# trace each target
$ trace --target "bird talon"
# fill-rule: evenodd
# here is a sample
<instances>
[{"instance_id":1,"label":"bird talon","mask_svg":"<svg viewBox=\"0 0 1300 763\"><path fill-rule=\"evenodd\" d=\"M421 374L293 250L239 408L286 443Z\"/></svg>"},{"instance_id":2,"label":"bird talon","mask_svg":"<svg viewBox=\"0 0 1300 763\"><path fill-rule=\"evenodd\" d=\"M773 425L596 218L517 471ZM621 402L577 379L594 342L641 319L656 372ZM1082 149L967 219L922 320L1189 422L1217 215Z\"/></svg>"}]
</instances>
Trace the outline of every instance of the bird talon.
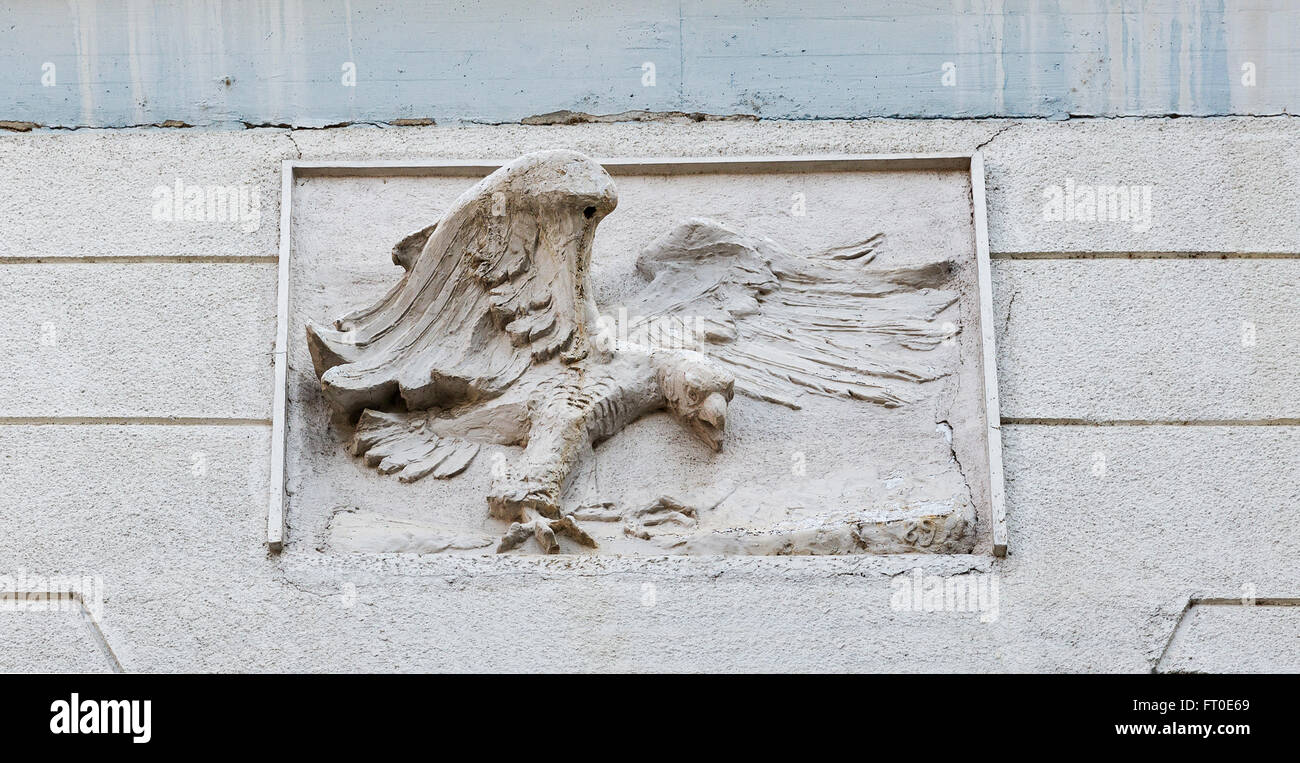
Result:
<instances>
[{"instance_id":1,"label":"bird talon","mask_svg":"<svg viewBox=\"0 0 1300 763\"><path fill-rule=\"evenodd\" d=\"M580 545L593 548L597 547L596 541L578 525L572 514L555 519L534 514L531 520L524 522L513 522L502 537L497 548L497 553L503 553L519 547L531 537L536 539L543 552L549 554L554 554L561 551L557 536L565 535Z\"/></svg>"},{"instance_id":2,"label":"bird talon","mask_svg":"<svg viewBox=\"0 0 1300 763\"><path fill-rule=\"evenodd\" d=\"M497 481L487 499L490 514L498 518L518 521L525 520L528 511L552 518L560 518L558 491L556 487L537 480L521 477L507 477Z\"/></svg>"}]
</instances>

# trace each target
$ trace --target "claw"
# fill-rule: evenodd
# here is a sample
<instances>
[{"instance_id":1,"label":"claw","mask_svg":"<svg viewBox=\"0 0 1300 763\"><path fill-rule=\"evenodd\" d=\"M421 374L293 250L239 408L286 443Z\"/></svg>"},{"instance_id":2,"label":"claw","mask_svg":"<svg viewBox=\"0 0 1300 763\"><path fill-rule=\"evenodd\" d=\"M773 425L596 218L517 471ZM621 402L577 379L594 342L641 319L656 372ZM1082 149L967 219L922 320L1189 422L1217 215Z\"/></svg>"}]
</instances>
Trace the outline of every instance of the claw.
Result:
<instances>
[{"instance_id":1,"label":"claw","mask_svg":"<svg viewBox=\"0 0 1300 763\"><path fill-rule=\"evenodd\" d=\"M584 547L597 548L597 542L577 524L576 518L571 514L552 522L551 527L554 530L569 537Z\"/></svg>"},{"instance_id":2,"label":"claw","mask_svg":"<svg viewBox=\"0 0 1300 763\"><path fill-rule=\"evenodd\" d=\"M550 554L559 553L559 544L554 529L548 521L538 519L533 521L534 529L534 536L545 554Z\"/></svg>"},{"instance_id":3,"label":"claw","mask_svg":"<svg viewBox=\"0 0 1300 763\"><path fill-rule=\"evenodd\" d=\"M650 504L630 512L625 518L624 533L629 536L647 540L652 539L652 533L648 528L668 524L673 524L688 528L698 526L698 513L696 507L670 496L661 496Z\"/></svg>"},{"instance_id":4,"label":"claw","mask_svg":"<svg viewBox=\"0 0 1300 763\"><path fill-rule=\"evenodd\" d=\"M560 518L560 513L557 487L540 481L523 478L509 478L498 481L488 497L489 513L494 517L519 521L525 518L525 514L530 511L552 518Z\"/></svg>"},{"instance_id":5,"label":"claw","mask_svg":"<svg viewBox=\"0 0 1300 763\"><path fill-rule=\"evenodd\" d=\"M503 553L519 547L531 537L535 538L545 554L558 553L560 549L557 535L565 535L581 545L593 548L597 547L596 541L577 524L573 515L567 515L558 519L554 519L534 514L533 518L526 522L514 522L502 537L496 552Z\"/></svg>"}]
</instances>

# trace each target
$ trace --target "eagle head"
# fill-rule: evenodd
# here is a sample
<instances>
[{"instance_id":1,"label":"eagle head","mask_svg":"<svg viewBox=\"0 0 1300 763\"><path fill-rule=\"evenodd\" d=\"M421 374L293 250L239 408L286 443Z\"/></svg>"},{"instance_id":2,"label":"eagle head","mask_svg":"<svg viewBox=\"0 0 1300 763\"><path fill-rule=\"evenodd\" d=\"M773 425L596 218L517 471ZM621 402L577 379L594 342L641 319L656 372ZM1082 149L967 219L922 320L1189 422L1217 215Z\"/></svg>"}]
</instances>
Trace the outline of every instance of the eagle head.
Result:
<instances>
[{"instance_id":1,"label":"eagle head","mask_svg":"<svg viewBox=\"0 0 1300 763\"><path fill-rule=\"evenodd\" d=\"M656 378L665 397L668 409L678 417L698 438L715 451L720 450L725 433L727 407L734 395L735 378L731 373L701 353L690 350L676 350L656 355Z\"/></svg>"}]
</instances>

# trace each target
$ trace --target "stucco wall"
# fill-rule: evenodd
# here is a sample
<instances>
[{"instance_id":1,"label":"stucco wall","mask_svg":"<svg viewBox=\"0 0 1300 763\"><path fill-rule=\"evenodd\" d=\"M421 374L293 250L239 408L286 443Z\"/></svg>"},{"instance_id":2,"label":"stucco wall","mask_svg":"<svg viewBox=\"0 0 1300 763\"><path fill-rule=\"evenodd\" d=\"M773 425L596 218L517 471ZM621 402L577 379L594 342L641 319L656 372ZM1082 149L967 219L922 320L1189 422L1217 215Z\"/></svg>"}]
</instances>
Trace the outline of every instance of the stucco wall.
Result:
<instances>
[{"instance_id":1,"label":"stucco wall","mask_svg":"<svg viewBox=\"0 0 1300 763\"><path fill-rule=\"evenodd\" d=\"M861 121L374 128L216 132L159 129L40 132L0 136L0 268L9 315L0 399L0 571L99 576L104 584L103 639L125 670L1001 670L1300 669L1296 608L1186 608L1189 597L1296 597L1300 554L1300 410L1294 381L1300 368L1298 159L1300 134L1293 118L1279 117L1041 121L865 120ZM263 545L269 450L280 164L283 159L506 157L545 147L572 147L597 157L985 151L1010 536L1009 557L795 559L338 558L298 544L270 557ZM77 617L0 612L0 669L112 669L112 661ZM996 574L999 607L991 623L970 612L907 612L890 605L897 578L918 567L927 575ZM1153 223L1045 221L1043 188L1067 184L1151 186ZM184 183L257 188L259 225L154 220L154 188Z\"/></svg>"}]
</instances>

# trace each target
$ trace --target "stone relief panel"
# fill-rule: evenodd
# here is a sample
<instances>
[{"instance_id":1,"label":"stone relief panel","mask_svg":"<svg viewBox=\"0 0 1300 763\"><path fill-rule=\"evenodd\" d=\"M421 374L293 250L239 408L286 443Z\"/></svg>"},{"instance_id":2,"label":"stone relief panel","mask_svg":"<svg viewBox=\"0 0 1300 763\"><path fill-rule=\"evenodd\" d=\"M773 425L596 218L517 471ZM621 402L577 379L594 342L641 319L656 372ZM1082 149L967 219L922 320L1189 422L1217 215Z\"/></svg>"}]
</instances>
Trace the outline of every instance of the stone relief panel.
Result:
<instances>
[{"instance_id":1,"label":"stone relief panel","mask_svg":"<svg viewBox=\"0 0 1300 763\"><path fill-rule=\"evenodd\" d=\"M295 189L288 433L289 517L296 540L333 553L806 554L965 553L989 548L978 330L966 330L978 317L969 180L965 173L932 171L612 176L595 161L571 150L526 154L485 178L304 178Z\"/></svg>"}]
</instances>

